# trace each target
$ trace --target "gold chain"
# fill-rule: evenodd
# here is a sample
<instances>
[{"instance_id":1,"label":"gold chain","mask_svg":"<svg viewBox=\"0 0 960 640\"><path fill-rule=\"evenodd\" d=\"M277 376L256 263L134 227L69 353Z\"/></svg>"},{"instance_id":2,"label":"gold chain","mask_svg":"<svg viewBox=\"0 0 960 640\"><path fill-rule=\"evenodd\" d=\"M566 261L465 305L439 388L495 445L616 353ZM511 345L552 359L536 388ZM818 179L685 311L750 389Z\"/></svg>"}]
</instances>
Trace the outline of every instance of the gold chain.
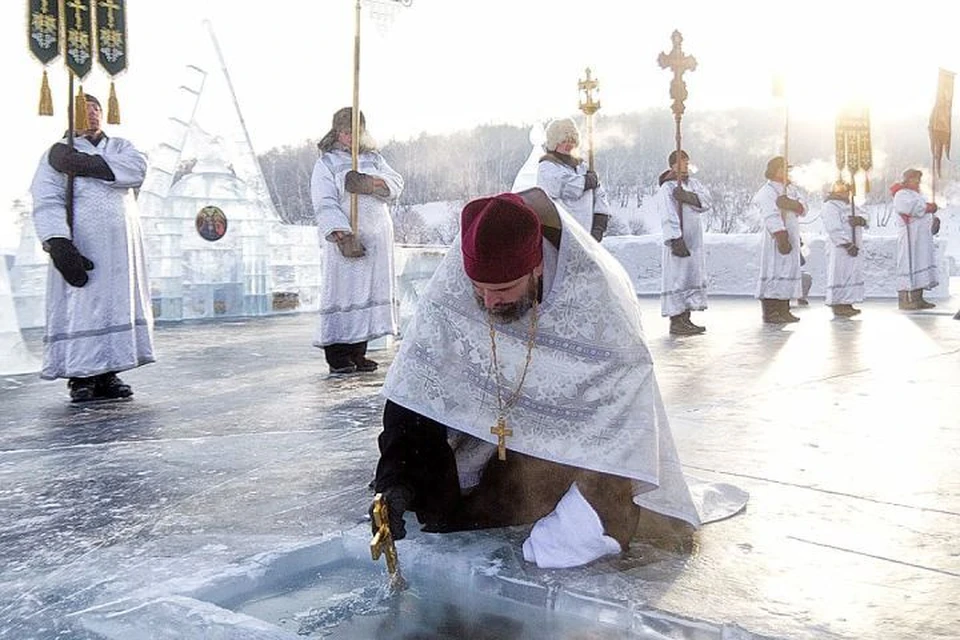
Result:
<instances>
[{"instance_id":1,"label":"gold chain","mask_svg":"<svg viewBox=\"0 0 960 640\"><path fill-rule=\"evenodd\" d=\"M528 328L527 351L525 362L519 382L511 397L504 403L502 396L500 381L502 377L498 361L496 342L496 328L489 313L488 317L492 352L492 370L497 393L498 411L498 423L505 420L505 414L518 402L532 356L538 324L539 310L539 301L534 301L529 329Z\"/></svg>"}]
</instances>

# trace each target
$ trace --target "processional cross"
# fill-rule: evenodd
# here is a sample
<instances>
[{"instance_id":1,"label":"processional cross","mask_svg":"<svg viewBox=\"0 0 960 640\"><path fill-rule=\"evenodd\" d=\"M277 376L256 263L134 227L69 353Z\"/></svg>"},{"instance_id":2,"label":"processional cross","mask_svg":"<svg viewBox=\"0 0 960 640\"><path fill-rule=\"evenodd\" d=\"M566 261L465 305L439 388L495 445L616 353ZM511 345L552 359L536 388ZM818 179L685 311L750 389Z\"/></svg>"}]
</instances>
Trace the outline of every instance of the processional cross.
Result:
<instances>
[{"instance_id":1,"label":"processional cross","mask_svg":"<svg viewBox=\"0 0 960 640\"><path fill-rule=\"evenodd\" d=\"M668 53L661 52L658 57L658 62L662 69L669 69L673 71L673 78L670 85L670 96L673 101L671 107L675 121L675 132L676 156L679 160L682 149L681 121L685 110L684 103L688 96L686 84L682 77L685 72L696 70L697 60L692 56L686 55L682 49L683 36L678 29L671 34L672 50ZM683 227L682 202L678 199L677 206L680 229L682 235ZM677 183L679 186L681 177L677 176Z\"/></svg>"},{"instance_id":2,"label":"processional cross","mask_svg":"<svg viewBox=\"0 0 960 640\"><path fill-rule=\"evenodd\" d=\"M505 417L502 415L498 417L496 425L490 428L490 432L498 437L498 459L502 461L506 460L506 437L514 435L512 429L508 428L506 422Z\"/></svg>"}]
</instances>

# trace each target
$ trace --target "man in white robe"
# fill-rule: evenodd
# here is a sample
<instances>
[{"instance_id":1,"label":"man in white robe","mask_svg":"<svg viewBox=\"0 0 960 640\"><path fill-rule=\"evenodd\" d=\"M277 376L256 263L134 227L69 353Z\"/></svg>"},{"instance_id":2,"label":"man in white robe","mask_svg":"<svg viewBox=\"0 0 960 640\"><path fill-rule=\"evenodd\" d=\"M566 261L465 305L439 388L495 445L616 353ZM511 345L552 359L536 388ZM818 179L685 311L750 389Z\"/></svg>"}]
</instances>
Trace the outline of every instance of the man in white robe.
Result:
<instances>
[{"instance_id":1,"label":"man in white robe","mask_svg":"<svg viewBox=\"0 0 960 640\"><path fill-rule=\"evenodd\" d=\"M368 341L397 333L397 313L394 301L393 228L389 206L397 200L403 188L403 179L378 152L366 129L364 115L360 114L361 137L357 171L352 171L352 108L346 107L334 113L332 129L317 144L321 154L315 165L311 180L311 195L316 216L321 247L321 284L319 317L313 345L323 349L331 374L344 374L375 371L379 364L366 357ZM350 194L357 194L358 229L355 237L350 222Z\"/></svg>"},{"instance_id":2,"label":"man in white robe","mask_svg":"<svg viewBox=\"0 0 960 640\"><path fill-rule=\"evenodd\" d=\"M700 526L701 520L683 476L643 334L635 291L623 267L538 188L518 194L504 194L467 203L461 215L461 233L425 290L383 387L386 403L375 487L387 500L391 530L396 540L405 537L404 510L415 511L424 531L439 532L535 523L523 547L524 558L543 567L576 566L624 549L635 532L641 508L681 528Z\"/></svg>"},{"instance_id":3,"label":"man in white robe","mask_svg":"<svg viewBox=\"0 0 960 640\"><path fill-rule=\"evenodd\" d=\"M607 228L610 216L610 209L606 193L595 171L589 169L588 164L573 153L580 145L580 133L574 121L568 117L549 122L546 130L545 153L539 160L537 171L537 185L551 198L565 209L596 240L600 243Z\"/></svg>"},{"instance_id":4,"label":"man in white robe","mask_svg":"<svg viewBox=\"0 0 960 640\"><path fill-rule=\"evenodd\" d=\"M933 290L939 283L939 274L935 256L934 237L939 230L940 222L936 214L938 207L935 203L929 202L919 193L922 171L915 169L906 169L902 175L902 181L893 185L891 190L898 234L896 273L899 309L912 310L932 308L936 305L923 299L923 290Z\"/></svg>"},{"instance_id":5,"label":"man in white robe","mask_svg":"<svg viewBox=\"0 0 960 640\"><path fill-rule=\"evenodd\" d=\"M825 301L836 317L851 317L862 312L852 305L864 300L864 283L861 251L862 245L862 230L867 224L867 217L851 204L851 187L845 182L839 181L834 184L821 209L822 223L828 239L827 250L827 279Z\"/></svg>"},{"instance_id":6,"label":"man in white robe","mask_svg":"<svg viewBox=\"0 0 960 640\"><path fill-rule=\"evenodd\" d=\"M703 235L702 214L711 208L709 192L705 186L688 173L689 155L682 149L679 154L673 150L668 159L670 170L661 175L656 201L661 221L663 248L662 252L661 315L670 318L670 333L676 335L694 335L703 333L706 329L690 320L690 311L702 311L707 308L706 269Z\"/></svg>"},{"instance_id":7,"label":"man in white robe","mask_svg":"<svg viewBox=\"0 0 960 640\"><path fill-rule=\"evenodd\" d=\"M797 188L788 179L788 168L783 157L777 156L769 161L765 172L766 182L757 192L751 202L761 222L760 237L760 269L756 296L761 302L764 323L780 324L798 322L799 318L792 314L789 307L790 300L803 297L801 274L799 216L806 214L806 207Z\"/></svg>"},{"instance_id":8,"label":"man in white robe","mask_svg":"<svg viewBox=\"0 0 960 640\"><path fill-rule=\"evenodd\" d=\"M154 361L153 344L153 319L140 223L132 190L140 186L146 173L147 159L127 140L109 137L100 129L101 107L96 97L86 95L88 129L77 133L72 147L62 140L43 154L31 185L34 226L55 267L48 274L42 379L67 378L71 399L75 402L129 397L134 392L116 374ZM68 185L72 180L72 198L68 193Z\"/></svg>"}]
</instances>

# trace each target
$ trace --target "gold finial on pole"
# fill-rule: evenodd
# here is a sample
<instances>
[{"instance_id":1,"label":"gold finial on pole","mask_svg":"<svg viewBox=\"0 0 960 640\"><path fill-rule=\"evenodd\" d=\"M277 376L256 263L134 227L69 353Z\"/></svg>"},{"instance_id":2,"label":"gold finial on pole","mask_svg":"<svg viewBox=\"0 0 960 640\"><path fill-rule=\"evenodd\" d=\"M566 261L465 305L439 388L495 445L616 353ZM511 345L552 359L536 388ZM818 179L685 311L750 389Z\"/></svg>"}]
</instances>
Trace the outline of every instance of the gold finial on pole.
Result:
<instances>
[{"instance_id":1,"label":"gold finial on pole","mask_svg":"<svg viewBox=\"0 0 960 640\"><path fill-rule=\"evenodd\" d=\"M579 109L586 115L588 151L588 166L590 170L594 170L593 115L600 109L601 105L599 99L595 99L595 92L599 92L599 81L591 76L591 70L588 66L585 71L585 78L578 81L578 90L580 94Z\"/></svg>"},{"instance_id":2,"label":"gold finial on pole","mask_svg":"<svg viewBox=\"0 0 960 640\"><path fill-rule=\"evenodd\" d=\"M390 581L391 590L397 591L406 588L406 582L400 572L398 555L395 543L389 525L389 510L385 499L382 493L377 493L374 498L372 511L375 533L370 543L370 547L372 559L376 561L384 554Z\"/></svg>"},{"instance_id":3,"label":"gold finial on pole","mask_svg":"<svg viewBox=\"0 0 960 640\"><path fill-rule=\"evenodd\" d=\"M676 156L679 160L682 149L681 121L685 110L685 101L688 96L686 84L682 77L685 72L696 70L697 60L692 56L686 55L682 49L683 36L678 29L671 34L672 48L669 53L660 53L658 57L658 63L662 69L669 69L674 73L670 86L670 96L673 101L671 107L675 121L675 142ZM681 234L683 230L682 202L677 199L677 212ZM681 176L677 176L677 184L681 185Z\"/></svg>"}]
</instances>

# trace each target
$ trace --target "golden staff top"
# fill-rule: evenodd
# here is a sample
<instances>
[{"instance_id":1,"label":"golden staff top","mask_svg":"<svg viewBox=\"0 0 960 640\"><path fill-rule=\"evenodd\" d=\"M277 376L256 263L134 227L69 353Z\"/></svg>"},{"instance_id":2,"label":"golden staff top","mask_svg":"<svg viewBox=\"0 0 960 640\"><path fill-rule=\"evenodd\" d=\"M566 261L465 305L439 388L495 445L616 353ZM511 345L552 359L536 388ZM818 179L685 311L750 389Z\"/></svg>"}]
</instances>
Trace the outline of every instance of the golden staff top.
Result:
<instances>
[{"instance_id":1,"label":"golden staff top","mask_svg":"<svg viewBox=\"0 0 960 640\"><path fill-rule=\"evenodd\" d=\"M685 108L684 102L688 96L685 81L681 78L685 72L696 70L697 60L692 56L686 55L682 49L683 36L676 29L671 36L673 47L669 53L659 53L658 62L662 69L670 69L674 72L670 87L670 96L673 101L671 107L676 123L676 140L677 150L681 150L681 137L680 124Z\"/></svg>"},{"instance_id":2,"label":"golden staff top","mask_svg":"<svg viewBox=\"0 0 960 640\"><path fill-rule=\"evenodd\" d=\"M934 107L931 113L929 124L929 130L932 156L933 160L932 173L934 179L941 176L942 157L945 153L946 157L950 159L951 135L951 115L955 73L941 68L938 75L937 95Z\"/></svg>"},{"instance_id":3,"label":"golden staff top","mask_svg":"<svg viewBox=\"0 0 960 640\"><path fill-rule=\"evenodd\" d=\"M594 94L599 88L599 81L591 76L591 70L588 66L585 71L585 79L578 81L578 91L583 95L579 102L579 109L586 115L588 132L588 166L592 171L594 168L594 154L593 137L592 116L600 109L601 105L599 100L595 100Z\"/></svg>"},{"instance_id":4,"label":"golden staff top","mask_svg":"<svg viewBox=\"0 0 960 640\"><path fill-rule=\"evenodd\" d=\"M53 105L46 67L63 53L67 69L82 81L91 72L95 54L100 65L111 77L107 116L107 123L119 124L120 116L113 78L127 69L126 0L28 0L28 46L31 52L44 66L39 109L39 115L53 115ZM83 108L76 116L85 120L85 104L78 100ZM81 87L78 98L83 96Z\"/></svg>"}]
</instances>

